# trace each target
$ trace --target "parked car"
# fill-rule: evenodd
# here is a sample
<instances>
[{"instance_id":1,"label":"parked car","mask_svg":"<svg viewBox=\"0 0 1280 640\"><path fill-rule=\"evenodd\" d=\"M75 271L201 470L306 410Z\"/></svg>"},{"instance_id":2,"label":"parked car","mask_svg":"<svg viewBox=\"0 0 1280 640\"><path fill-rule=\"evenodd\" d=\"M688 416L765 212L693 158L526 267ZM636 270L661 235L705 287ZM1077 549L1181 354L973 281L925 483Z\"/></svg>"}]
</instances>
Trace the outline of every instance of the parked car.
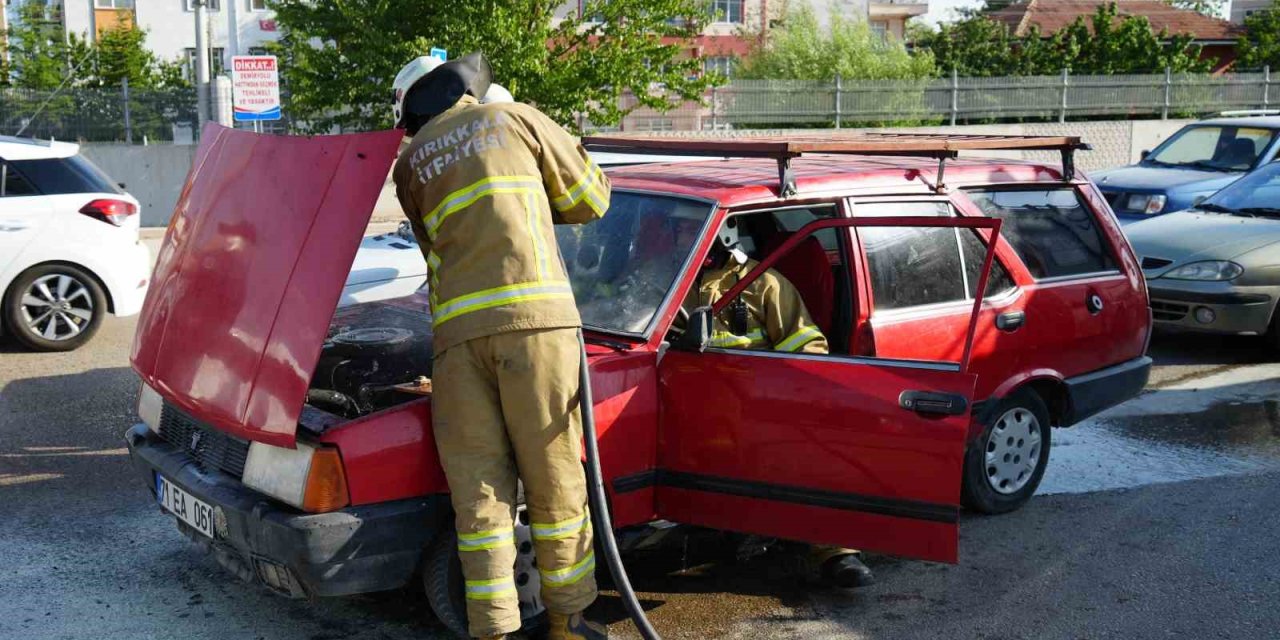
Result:
<instances>
[{"instance_id":1,"label":"parked car","mask_svg":"<svg viewBox=\"0 0 1280 640\"><path fill-rule=\"evenodd\" d=\"M1125 230L1140 259L1148 285L1156 326L1226 334L1265 335L1280 349L1280 331L1274 313L1280 294L1280 163L1272 163L1242 178L1188 210L1129 226Z\"/></svg>"},{"instance_id":2,"label":"parked car","mask_svg":"<svg viewBox=\"0 0 1280 640\"><path fill-rule=\"evenodd\" d=\"M1280 130L1280 116L1214 118L1194 123L1182 128L1150 152L1144 152L1142 161L1135 165L1094 172L1094 178L1122 224L1188 208L1234 181L1244 174L1273 161L1280 146L1277 135Z\"/></svg>"},{"instance_id":3,"label":"parked car","mask_svg":"<svg viewBox=\"0 0 1280 640\"><path fill-rule=\"evenodd\" d=\"M139 312L147 287L150 268L149 252L139 239L139 203L81 154L76 144L0 136L0 294L0 316L2 331L27 348L44 351L68 351L83 345L94 335L107 313L125 317Z\"/></svg>"},{"instance_id":4,"label":"parked car","mask_svg":"<svg viewBox=\"0 0 1280 640\"><path fill-rule=\"evenodd\" d=\"M1139 265L1097 190L1082 176L1065 180L1055 165L983 159L950 161L945 193L936 187L938 164L921 158L797 157L783 174L771 158L613 168L611 207L597 223L556 229L584 323L602 457L615 522L626 539L645 538L648 522L666 521L802 541L819 541L938 561L957 561L960 500L987 512L1011 510L1029 499L1049 462L1051 425L1067 426L1140 392L1148 372L1149 309ZM464 633L461 583L447 490L432 437L430 391L415 378L431 375L432 335L426 292L333 310L399 136L388 132L297 140L207 129L197 161L203 167L177 208L174 231L167 235L134 345L132 365L142 379L138 423L126 435L135 469L181 530L235 574L293 598L395 589L421 574L432 608L451 628ZM678 328L697 326L705 311L682 309L718 229L729 220L740 227L744 249L793 281L832 349L825 355L708 347ZM516 573L525 619L538 616L537 577L528 545L518 544ZM234 192L207 189L233 171L249 181ZM1003 240L989 243L994 217L1003 221ZM517 541L528 541L528 526L517 525Z\"/></svg>"}]
</instances>

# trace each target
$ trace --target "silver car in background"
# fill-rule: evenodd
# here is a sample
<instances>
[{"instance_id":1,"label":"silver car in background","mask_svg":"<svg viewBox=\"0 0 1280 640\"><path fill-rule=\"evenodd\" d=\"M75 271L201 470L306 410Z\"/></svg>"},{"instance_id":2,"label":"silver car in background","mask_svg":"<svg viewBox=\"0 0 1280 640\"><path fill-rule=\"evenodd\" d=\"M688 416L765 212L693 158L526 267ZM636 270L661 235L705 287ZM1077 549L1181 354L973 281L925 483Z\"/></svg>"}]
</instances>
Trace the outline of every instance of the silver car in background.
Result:
<instances>
[{"instance_id":1,"label":"silver car in background","mask_svg":"<svg viewBox=\"0 0 1280 640\"><path fill-rule=\"evenodd\" d=\"M1267 335L1274 346L1280 349L1280 337L1274 313L1280 294L1280 163L1271 163L1247 175L1189 209L1125 226L1125 232L1140 259L1147 282L1156 326L1226 334Z\"/></svg>"}]
</instances>

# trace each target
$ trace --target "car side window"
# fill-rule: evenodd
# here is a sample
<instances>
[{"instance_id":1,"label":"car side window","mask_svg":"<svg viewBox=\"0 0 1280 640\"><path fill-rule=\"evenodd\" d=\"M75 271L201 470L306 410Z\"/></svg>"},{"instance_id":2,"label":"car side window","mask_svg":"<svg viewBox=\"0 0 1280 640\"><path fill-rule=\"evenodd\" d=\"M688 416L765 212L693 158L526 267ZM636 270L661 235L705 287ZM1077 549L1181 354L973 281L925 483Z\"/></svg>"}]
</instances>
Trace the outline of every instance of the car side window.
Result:
<instances>
[{"instance_id":1,"label":"car side window","mask_svg":"<svg viewBox=\"0 0 1280 640\"><path fill-rule=\"evenodd\" d=\"M26 178L19 173L7 162L0 162L0 197L20 197L25 196L38 195L37 191Z\"/></svg>"},{"instance_id":2,"label":"car side window","mask_svg":"<svg viewBox=\"0 0 1280 640\"><path fill-rule=\"evenodd\" d=\"M1116 270L1117 264L1090 209L1073 187L1021 190L970 190L967 195L986 215L1003 219L1002 234L1018 254L1036 279L1067 277Z\"/></svg>"},{"instance_id":3,"label":"car side window","mask_svg":"<svg viewBox=\"0 0 1280 640\"><path fill-rule=\"evenodd\" d=\"M876 312L974 299L980 276L986 246L973 230L952 228L865 227L858 231L868 263ZM857 202L854 208L854 216L952 216L950 203L936 201L908 202ZM1015 286L1006 269L995 262L985 295L992 296L1007 292Z\"/></svg>"}]
</instances>

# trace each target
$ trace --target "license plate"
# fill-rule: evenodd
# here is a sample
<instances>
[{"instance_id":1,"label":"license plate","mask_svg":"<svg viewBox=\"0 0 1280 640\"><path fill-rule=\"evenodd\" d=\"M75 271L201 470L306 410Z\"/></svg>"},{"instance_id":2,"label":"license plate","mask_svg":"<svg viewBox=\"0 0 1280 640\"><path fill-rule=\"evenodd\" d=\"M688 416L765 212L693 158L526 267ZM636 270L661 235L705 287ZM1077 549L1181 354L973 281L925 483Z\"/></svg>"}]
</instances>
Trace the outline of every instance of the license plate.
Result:
<instances>
[{"instance_id":1,"label":"license plate","mask_svg":"<svg viewBox=\"0 0 1280 640\"><path fill-rule=\"evenodd\" d=\"M213 538L213 508L192 496L156 473L156 491L158 500L162 507L173 514L196 530L208 537Z\"/></svg>"}]
</instances>

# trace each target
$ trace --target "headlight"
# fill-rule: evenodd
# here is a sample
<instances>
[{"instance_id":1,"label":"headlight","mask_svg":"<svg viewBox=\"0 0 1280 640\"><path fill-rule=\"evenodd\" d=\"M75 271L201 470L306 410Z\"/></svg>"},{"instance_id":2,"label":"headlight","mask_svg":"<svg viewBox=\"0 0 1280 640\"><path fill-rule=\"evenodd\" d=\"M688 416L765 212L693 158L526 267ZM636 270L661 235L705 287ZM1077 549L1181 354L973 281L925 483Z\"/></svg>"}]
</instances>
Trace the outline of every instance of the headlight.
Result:
<instances>
[{"instance_id":1,"label":"headlight","mask_svg":"<svg viewBox=\"0 0 1280 640\"><path fill-rule=\"evenodd\" d=\"M316 446L297 441L296 450L254 442L250 446L242 481L247 486L307 512L318 513L337 510L347 505L349 500L344 470L338 450L327 446Z\"/></svg>"},{"instance_id":2,"label":"headlight","mask_svg":"<svg viewBox=\"0 0 1280 640\"><path fill-rule=\"evenodd\" d=\"M161 416L163 404L163 399L156 391L144 382L140 387L138 401L137 412L142 421L155 433L159 434Z\"/></svg>"},{"instance_id":3,"label":"headlight","mask_svg":"<svg viewBox=\"0 0 1280 640\"><path fill-rule=\"evenodd\" d=\"M1125 209L1136 211L1149 215L1158 213L1163 210L1167 202L1167 196L1154 194L1134 194L1129 197Z\"/></svg>"},{"instance_id":4,"label":"headlight","mask_svg":"<svg viewBox=\"0 0 1280 640\"><path fill-rule=\"evenodd\" d=\"M1207 281L1220 281L1231 280L1241 275L1245 268L1231 261L1202 261L1184 265L1163 276L1168 279Z\"/></svg>"}]
</instances>

